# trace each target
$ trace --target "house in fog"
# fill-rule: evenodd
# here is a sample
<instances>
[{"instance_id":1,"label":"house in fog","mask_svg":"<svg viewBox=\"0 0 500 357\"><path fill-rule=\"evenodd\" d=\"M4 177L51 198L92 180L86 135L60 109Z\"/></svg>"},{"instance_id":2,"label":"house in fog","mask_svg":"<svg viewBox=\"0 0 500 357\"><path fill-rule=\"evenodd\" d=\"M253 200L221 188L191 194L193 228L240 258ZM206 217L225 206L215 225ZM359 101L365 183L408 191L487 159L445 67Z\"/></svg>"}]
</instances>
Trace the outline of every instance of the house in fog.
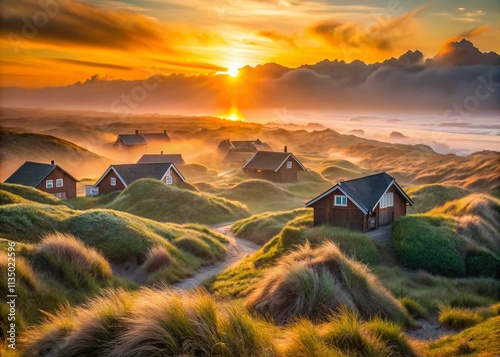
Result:
<instances>
[{"instance_id":1,"label":"house in fog","mask_svg":"<svg viewBox=\"0 0 500 357\"><path fill-rule=\"evenodd\" d=\"M135 134L119 134L116 140L113 145L122 148L131 148L145 146L155 144L162 144L170 142L170 138L166 132L166 130L160 133L143 133L139 130L135 130Z\"/></svg>"},{"instance_id":2,"label":"house in fog","mask_svg":"<svg viewBox=\"0 0 500 357\"><path fill-rule=\"evenodd\" d=\"M4 183L18 184L33 187L62 199L76 197L77 193L77 188L76 188L78 180L71 175L66 171L57 165L52 160L50 164L32 162L27 161L12 174Z\"/></svg>"},{"instance_id":3,"label":"house in fog","mask_svg":"<svg viewBox=\"0 0 500 357\"><path fill-rule=\"evenodd\" d=\"M231 150L245 152L268 151L272 151L272 148L266 142L262 142L260 139L248 141L233 141L226 139L220 142L217 148L219 152L224 154Z\"/></svg>"},{"instance_id":4,"label":"house in fog","mask_svg":"<svg viewBox=\"0 0 500 357\"><path fill-rule=\"evenodd\" d=\"M393 222L398 218L406 214L406 206L415 204L397 183L393 177L384 172L377 174L338 183L330 189L308 202L305 206L314 208L314 225L329 225L342 227L365 232Z\"/></svg>"},{"instance_id":5,"label":"house in fog","mask_svg":"<svg viewBox=\"0 0 500 357\"><path fill-rule=\"evenodd\" d=\"M181 154L164 154L162 150L160 154L145 154L141 157L137 163L137 164L150 163L172 163L176 165L177 166L186 164Z\"/></svg>"},{"instance_id":6,"label":"house in fog","mask_svg":"<svg viewBox=\"0 0 500 357\"><path fill-rule=\"evenodd\" d=\"M242 168L245 178L258 179L263 179L275 182L295 182L297 179L297 172L302 171L306 171L306 169L298 159L291 153L287 152L286 147L284 152L257 151Z\"/></svg>"},{"instance_id":7,"label":"house in fog","mask_svg":"<svg viewBox=\"0 0 500 357\"><path fill-rule=\"evenodd\" d=\"M232 168L240 168L246 164L252 157L256 152L240 151L234 149L230 149L226 154L221 161L223 167L227 169Z\"/></svg>"},{"instance_id":8,"label":"house in fog","mask_svg":"<svg viewBox=\"0 0 500 357\"><path fill-rule=\"evenodd\" d=\"M168 185L173 185L187 181L173 163L146 163L144 164L134 164L112 165L108 168L95 184L95 194L106 194L114 191L123 190L131 184L139 179L148 178L156 179L161 181Z\"/></svg>"}]
</instances>

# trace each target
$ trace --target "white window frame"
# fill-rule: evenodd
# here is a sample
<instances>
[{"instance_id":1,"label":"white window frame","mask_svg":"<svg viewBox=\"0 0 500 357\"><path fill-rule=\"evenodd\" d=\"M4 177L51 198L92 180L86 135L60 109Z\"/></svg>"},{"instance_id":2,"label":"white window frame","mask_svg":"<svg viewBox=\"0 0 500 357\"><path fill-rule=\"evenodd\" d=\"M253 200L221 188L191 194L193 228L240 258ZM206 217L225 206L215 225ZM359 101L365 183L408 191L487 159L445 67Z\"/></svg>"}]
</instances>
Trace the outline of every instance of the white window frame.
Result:
<instances>
[{"instance_id":1,"label":"white window frame","mask_svg":"<svg viewBox=\"0 0 500 357\"><path fill-rule=\"evenodd\" d=\"M173 184L173 180L172 176L167 176L166 179L166 184L170 185Z\"/></svg>"},{"instance_id":2,"label":"white window frame","mask_svg":"<svg viewBox=\"0 0 500 357\"><path fill-rule=\"evenodd\" d=\"M384 208L393 207L394 205L394 196L393 192L388 192L390 193L385 193L382 197L380 201L380 208Z\"/></svg>"},{"instance_id":3,"label":"white window frame","mask_svg":"<svg viewBox=\"0 0 500 357\"><path fill-rule=\"evenodd\" d=\"M335 195L334 198L334 206L338 206L345 207L347 206L347 196L343 195ZM340 198L341 200L340 204L337 203L337 198Z\"/></svg>"},{"instance_id":4,"label":"white window frame","mask_svg":"<svg viewBox=\"0 0 500 357\"><path fill-rule=\"evenodd\" d=\"M49 189L53 188L54 187L54 183L53 180L46 180L46 188Z\"/></svg>"},{"instance_id":5,"label":"white window frame","mask_svg":"<svg viewBox=\"0 0 500 357\"><path fill-rule=\"evenodd\" d=\"M110 180L110 185L112 186L116 186L116 179L115 177L111 177Z\"/></svg>"},{"instance_id":6,"label":"white window frame","mask_svg":"<svg viewBox=\"0 0 500 357\"><path fill-rule=\"evenodd\" d=\"M293 165L292 161L287 161L286 165L286 169L291 169Z\"/></svg>"},{"instance_id":7,"label":"white window frame","mask_svg":"<svg viewBox=\"0 0 500 357\"><path fill-rule=\"evenodd\" d=\"M56 179L56 187L63 187L64 183L63 178L58 178L60 179Z\"/></svg>"}]
</instances>

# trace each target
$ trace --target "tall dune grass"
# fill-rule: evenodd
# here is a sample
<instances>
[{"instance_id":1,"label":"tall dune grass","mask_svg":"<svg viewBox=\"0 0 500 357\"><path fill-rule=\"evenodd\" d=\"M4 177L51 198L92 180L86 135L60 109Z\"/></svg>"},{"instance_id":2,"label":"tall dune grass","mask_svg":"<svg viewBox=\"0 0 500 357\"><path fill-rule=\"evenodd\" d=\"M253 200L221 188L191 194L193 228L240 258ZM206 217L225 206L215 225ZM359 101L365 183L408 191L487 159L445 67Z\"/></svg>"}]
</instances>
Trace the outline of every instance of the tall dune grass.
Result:
<instances>
[{"instance_id":1,"label":"tall dune grass","mask_svg":"<svg viewBox=\"0 0 500 357\"><path fill-rule=\"evenodd\" d=\"M39 268L48 271L58 276L66 283L73 287L77 288L83 285L92 290L98 289L99 281L103 283L112 276L112 272L111 267L107 260L96 250L88 247L81 241L72 235L60 233L53 233L45 236L37 248L34 258L35 265Z\"/></svg>"},{"instance_id":2,"label":"tall dune grass","mask_svg":"<svg viewBox=\"0 0 500 357\"><path fill-rule=\"evenodd\" d=\"M262 315L271 317L276 323L281 324L289 322L298 317L305 317L320 320L330 313L345 307L367 318L378 316L402 322L407 319L406 312L400 303L380 284L375 276L369 272L366 266L346 258L334 243L326 243L314 249L308 244L280 260L275 268L271 269L261 281L257 283L253 292L247 297L247 306L252 310Z\"/></svg>"}]
</instances>

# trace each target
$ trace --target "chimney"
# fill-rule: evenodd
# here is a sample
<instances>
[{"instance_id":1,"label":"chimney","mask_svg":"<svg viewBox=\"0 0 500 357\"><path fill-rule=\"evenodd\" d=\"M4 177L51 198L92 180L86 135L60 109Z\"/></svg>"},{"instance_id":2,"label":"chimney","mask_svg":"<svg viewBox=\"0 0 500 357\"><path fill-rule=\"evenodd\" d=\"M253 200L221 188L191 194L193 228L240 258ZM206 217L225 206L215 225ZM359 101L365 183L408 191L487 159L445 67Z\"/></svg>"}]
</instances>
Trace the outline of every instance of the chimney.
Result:
<instances>
[{"instance_id":1,"label":"chimney","mask_svg":"<svg viewBox=\"0 0 500 357\"><path fill-rule=\"evenodd\" d=\"M139 134L139 130L135 130L135 134L138 135Z\"/></svg>"},{"instance_id":2,"label":"chimney","mask_svg":"<svg viewBox=\"0 0 500 357\"><path fill-rule=\"evenodd\" d=\"M53 160L51 160L51 164L54 165L55 163L55 161Z\"/></svg>"},{"instance_id":3,"label":"chimney","mask_svg":"<svg viewBox=\"0 0 500 357\"><path fill-rule=\"evenodd\" d=\"M166 134L166 130L163 130L163 133Z\"/></svg>"},{"instance_id":4,"label":"chimney","mask_svg":"<svg viewBox=\"0 0 500 357\"><path fill-rule=\"evenodd\" d=\"M161 155L163 155L163 151L161 151Z\"/></svg>"},{"instance_id":5,"label":"chimney","mask_svg":"<svg viewBox=\"0 0 500 357\"><path fill-rule=\"evenodd\" d=\"M284 146L284 151L286 154L287 150L287 146Z\"/></svg>"}]
</instances>

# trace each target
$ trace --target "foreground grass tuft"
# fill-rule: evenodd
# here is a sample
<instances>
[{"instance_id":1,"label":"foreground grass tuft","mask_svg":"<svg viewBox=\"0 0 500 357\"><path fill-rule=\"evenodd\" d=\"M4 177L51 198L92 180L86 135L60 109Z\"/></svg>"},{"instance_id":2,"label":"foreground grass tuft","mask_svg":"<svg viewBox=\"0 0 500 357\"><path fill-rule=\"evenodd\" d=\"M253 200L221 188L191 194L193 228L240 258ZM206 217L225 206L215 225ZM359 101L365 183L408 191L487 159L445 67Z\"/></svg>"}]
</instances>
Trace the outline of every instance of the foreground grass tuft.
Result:
<instances>
[{"instance_id":1,"label":"foreground grass tuft","mask_svg":"<svg viewBox=\"0 0 500 357\"><path fill-rule=\"evenodd\" d=\"M380 284L375 276L369 272L366 266L346 258L334 243L327 243L315 249L308 244L280 260L276 267L272 268L260 282L254 286L254 290L247 299L247 306L252 310L262 315L271 317L276 323L281 324L289 322L298 317L305 317L315 320L320 320L329 314L344 307L361 315L366 318L378 316L401 322L406 321L407 315L401 304Z\"/></svg>"},{"instance_id":2,"label":"foreground grass tuft","mask_svg":"<svg viewBox=\"0 0 500 357\"><path fill-rule=\"evenodd\" d=\"M484 320L479 313L469 310L450 307L444 307L441 311L439 317L439 321L442 326L453 329L461 329L469 327L476 325Z\"/></svg>"}]
</instances>

